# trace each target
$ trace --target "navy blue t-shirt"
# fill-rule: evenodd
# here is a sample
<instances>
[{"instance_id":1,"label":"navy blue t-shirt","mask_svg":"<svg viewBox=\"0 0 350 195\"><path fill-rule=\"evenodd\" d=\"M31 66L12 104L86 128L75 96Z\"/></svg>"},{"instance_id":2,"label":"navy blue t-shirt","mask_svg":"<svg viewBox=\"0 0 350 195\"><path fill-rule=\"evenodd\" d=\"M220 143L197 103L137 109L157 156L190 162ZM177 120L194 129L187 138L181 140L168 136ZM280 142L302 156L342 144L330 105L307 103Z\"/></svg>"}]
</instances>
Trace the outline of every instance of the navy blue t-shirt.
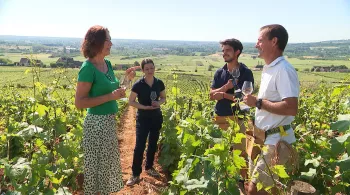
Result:
<instances>
[{"instance_id":1,"label":"navy blue t-shirt","mask_svg":"<svg viewBox=\"0 0 350 195\"><path fill-rule=\"evenodd\" d=\"M148 85L143 77L134 83L131 90L137 94L138 102L143 105L146 106L151 106L152 101L150 95L151 97L151 92L154 91L156 92L156 97L155 101L159 101L160 94L164 89L165 91L165 86L163 82L161 80L154 77L154 81L152 87ZM138 116L143 117L151 117L157 115L162 115L160 108L152 110L148 110L138 109Z\"/></svg>"},{"instance_id":2,"label":"navy blue t-shirt","mask_svg":"<svg viewBox=\"0 0 350 195\"><path fill-rule=\"evenodd\" d=\"M229 79L234 79L228 70L227 65L226 63L223 67L217 70L214 76L214 80L213 80L211 88L216 89L220 88L227 83ZM237 106L232 106L230 105L234 102L232 101L227 99L224 99L217 101L215 108L215 113L219 116L232 116L235 111L240 108ZM252 71L244 64L240 62L239 72L240 70L240 75L238 78L237 86L238 84L239 89L243 89L242 88L244 81L250 81L254 84L254 80ZM235 89L230 89L225 92L229 94L234 94ZM240 94L235 94L237 98L238 97L242 96L241 92Z\"/></svg>"}]
</instances>

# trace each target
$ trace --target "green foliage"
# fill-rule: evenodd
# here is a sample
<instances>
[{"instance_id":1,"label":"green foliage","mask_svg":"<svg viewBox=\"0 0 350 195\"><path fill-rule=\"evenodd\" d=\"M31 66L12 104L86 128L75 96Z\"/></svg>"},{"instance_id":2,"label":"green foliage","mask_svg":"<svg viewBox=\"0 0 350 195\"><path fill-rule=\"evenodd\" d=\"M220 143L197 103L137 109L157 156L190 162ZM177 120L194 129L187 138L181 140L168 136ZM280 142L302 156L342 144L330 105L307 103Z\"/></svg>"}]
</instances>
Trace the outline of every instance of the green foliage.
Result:
<instances>
[{"instance_id":1,"label":"green foliage","mask_svg":"<svg viewBox=\"0 0 350 195\"><path fill-rule=\"evenodd\" d=\"M214 67L211 63L208 67L208 71L212 71Z\"/></svg>"},{"instance_id":2,"label":"green foliage","mask_svg":"<svg viewBox=\"0 0 350 195\"><path fill-rule=\"evenodd\" d=\"M0 65L5 65L12 64L12 61L8 59L0 58Z\"/></svg>"},{"instance_id":3,"label":"green foliage","mask_svg":"<svg viewBox=\"0 0 350 195\"><path fill-rule=\"evenodd\" d=\"M215 102L208 101L208 95L185 90L179 90L180 85L185 82L180 75L174 75L173 80L174 86L163 110L164 118L163 131L161 137L161 153L159 161L165 169L172 173L172 179L167 194L225 194L230 191L234 195L237 191L236 181L240 169L246 167L246 161L239 156L240 151L229 152L232 143L238 142L243 135L236 133L234 122L228 131L219 130L213 123L211 113ZM315 89L302 89L299 102L299 112L293 124L298 141L294 145L299 154L299 165L300 169L291 174L282 164L269 167L270 171L278 175L280 179L276 184L282 194L287 193L287 184L291 181L296 179L306 181L313 185L322 194L349 193L350 169L350 131L349 127L350 121L350 95L350 87L346 85L331 86L322 84ZM257 188L265 188L259 182ZM271 187L265 187L266 191Z\"/></svg>"},{"instance_id":4,"label":"green foliage","mask_svg":"<svg viewBox=\"0 0 350 195\"><path fill-rule=\"evenodd\" d=\"M82 171L82 155L80 145L84 112L76 110L74 103L74 97L75 79L78 70L58 69L54 71L32 67L23 73L25 69L20 69L23 77L6 84L0 95L0 157L1 161L0 169L4 169L6 180L1 180L3 186L14 186L16 192L21 193L31 191L35 192L48 193L67 191L67 187L75 188L75 176ZM160 164L173 175L169 188L168 194L233 194L237 192L236 181L239 169L246 166L246 162L239 156L240 151L230 152L231 144L238 142L243 135L235 133L236 125L231 123L232 129L226 132L220 130L212 123L212 114L215 102L208 100L208 92L210 88L210 78L201 75L181 74L173 74L175 70L168 74L161 72L156 74L165 82L168 96L167 103L163 108L164 121L160 144ZM300 157L300 168L296 173L290 174L287 169L281 166L270 167L271 171L279 175L283 184L295 179L301 179L309 182L323 194L349 193L350 169L350 124L350 88L347 84L332 85L323 83L311 89L303 88L299 99L299 109L298 114L293 124L298 140L295 144ZM19 73L4 69L7 74L1 78L7 81ZM15 84L20 84L29 89L30 93L20 93ZM309 77L311 73L298 73Z\"/></svg>"},{"instance_id":5,"label":"green foliage","mask_svg":"<svg viewBox=\"0 0 350 195\"><path fill-rule=\"evenodd\" d=\"M350 161L349 157L350 151L350 107L348 104L350 96L350 85L341 85L333 87L323 84L316 89L304 89L300 95L299 106L299 111L295 120L296 130L296 134L300 140L295 144L300 157L300 175L294 175L294 177L303 179L311 183L316 189L325 194L334 194L338 192L347 194L350 193L349 188L350 184Z\"/></svg>"},{"instance_id":6,"label":"green foliage","mask_svg":"<svg viewBox=\"0 0 350 195\"><path fill-rule=\"evenodd\" d=\"M222 132L212 121L210 116L214 102L209 101L207 94L197 93L189 97L183 96L176 86L173 88L171 98L167 100L167 105L163 108L164 120L163 130L161 136L161 153L159 161L163 167L171 172L173 178L168 193L171 194L239 194L236 184L236 178L240 167L246 166L245 161L239 155L241 151L230 152L230 145L234 142L233 129L227 132ZM177 83L178 76L174 75L174 82ZM234 124L233 127L238 128Z\"/></svg>"},{"instance_id":7,"label":"green foliage","mask_svg":"<svg viewBox=\"0 0 350 195\"><path fill-rule=\"evenodd\" d=\"M82 133L82 126L86 111L78 110L74 105L75 83L70 81L71 85L61 85L60 81L67 79L66 75L67 71L63 69L57 70L55 76L51 78L51 82L45 84L40 81L42 72L39 67L34 67L21 74L31 74L32 78L32 93L26 94L21 94L12 86L3 87L0 96L0 170L4 170L4 179L0 178L2 189L9 187L14 189L13 193L28 194L29 191L35 194L53 194L58 193L69 194L68 189L76 189L76 184L75 180L77 175L82 172L83 164L83 155L81 147ZM122 104L119 108L124 109L125 104Z\"/></svg>"}]
</instances>

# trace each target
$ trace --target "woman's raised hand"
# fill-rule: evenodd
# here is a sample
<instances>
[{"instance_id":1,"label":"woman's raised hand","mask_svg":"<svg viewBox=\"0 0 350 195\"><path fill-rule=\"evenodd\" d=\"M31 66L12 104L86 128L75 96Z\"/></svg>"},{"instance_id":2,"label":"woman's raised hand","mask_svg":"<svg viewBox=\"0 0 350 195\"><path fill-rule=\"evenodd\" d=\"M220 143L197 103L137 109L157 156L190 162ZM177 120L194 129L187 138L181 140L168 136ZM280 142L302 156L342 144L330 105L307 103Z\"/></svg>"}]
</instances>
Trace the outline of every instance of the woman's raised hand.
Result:
<instances>
[{"instance_id":1,"label":"woman's raised hand","mask_svg":"<svg viewBox=\"0 0 350 195\"><path fill-rule=\"evenodd\" d=\"M125 74L129 80L133 80L136 75L136 72L134 71L141 69L141 66L133 66L135 67L131 67L126 70Z\"/></svg>"},{"instance_id":2,"label":"woman's raised hand","mask_svg":"<svg viewBox=\"0 0 350 195\"><path fill-rule=\"evenodd\" d=\"M113 100L117 100L125 97L126 96L125 91L125 89L123 88L119 88L115 90L111 93L111 99Z\"/></svg>"}]
</instances>

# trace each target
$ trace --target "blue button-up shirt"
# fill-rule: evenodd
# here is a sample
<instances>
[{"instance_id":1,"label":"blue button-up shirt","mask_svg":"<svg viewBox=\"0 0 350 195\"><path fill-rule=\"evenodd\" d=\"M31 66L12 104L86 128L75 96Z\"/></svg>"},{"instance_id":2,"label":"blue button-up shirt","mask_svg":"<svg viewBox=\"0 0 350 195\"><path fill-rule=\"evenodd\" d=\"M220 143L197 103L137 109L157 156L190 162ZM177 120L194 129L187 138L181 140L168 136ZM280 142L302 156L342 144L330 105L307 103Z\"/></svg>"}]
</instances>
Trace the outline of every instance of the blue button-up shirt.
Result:
<instances>
[{"instance_id":1,"label":"blue button-up shirt","mask_svg":"<svg viewBox=\"0 0 350 195\"><path fill-rule=\"evenodd\" d=\"M214 76L214 80L213 80L211 88L216 89L220 88L227 83L229 79L234 79L228 70L227 65L226 63L223 67L217 70ZM237 106L232 106L230 105L234 102L233 101L226 99L221 99L223 100L218 100L215 107L215 113L219 116L232 116L235 111L240 108ZM252 71L244 64L240 62L239 72L240 70L240 77L239 75L237 84L239 89L243 89L242 88L244 81L250 81L254 84L254 79ZM225 92L233 95L237 89L230 89ZM235 93L236 97L239 97L243 94L239 93Z\"/></svg>"}]
</instances>

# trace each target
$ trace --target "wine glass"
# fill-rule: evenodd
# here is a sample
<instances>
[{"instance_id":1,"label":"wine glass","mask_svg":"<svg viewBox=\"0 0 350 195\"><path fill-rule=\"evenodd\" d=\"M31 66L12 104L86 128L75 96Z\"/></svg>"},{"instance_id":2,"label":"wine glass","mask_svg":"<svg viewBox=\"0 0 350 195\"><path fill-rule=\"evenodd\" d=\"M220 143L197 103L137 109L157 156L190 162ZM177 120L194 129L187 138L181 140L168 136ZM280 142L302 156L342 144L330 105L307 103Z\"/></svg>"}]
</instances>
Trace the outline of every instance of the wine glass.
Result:
<instances>
[{"instance_id":1,"label":"wine glass","mask_svg":"<svg viewBox=\"0 0 350 195\"><path fill-rule=\"evenodd\" d=\"M253 85L251 81L244 81L242 88L242 92L245 96L251 94L253 91ZM246 111L250 109L250 107L244 103L242 102L239 103L239 104L241 111Z\"/></svg>"},{"instance_id":2,"label":"wine glass","mask_svg":"<svg viewBox=\"0 0 350 195\"><path fill-rule=\"evenodd\" d=\"M236 89L237 87L236 79L238 79L240 75L240 72L238 67L237 69L233 69L231 73L230 71L230 73L233 78L233 84Z\"/></svg>"},{"instance_id":3,"label":"wine glass","mask_svg":"<svg viewBox=\"0 0 350 195\"><path fill-rule=\"evenodd\" d=\"M130 87L130 85L131 81L129 80L127 76L124 76L123 80L122 78L122 83L120 84L120 88L123 88L125 90ZM122 101L128 101L128 98L124 97L125 98L121 98Z\"/></svg>"},{"instance_id":4,"label":"wine glass","mask_svg":"<svg viewBox=\"0 0 350 195\"><path fill-rule=\"evenodd\" d=\"M231 74L234 79L238 79L239 75L240 77L240 72L238 67L237 69L233 69L231 73Z\"/></svg>"},{"instance_id":5,"label":"wine glass","mask_svg":"<svg viewBox=\"0 0 350 195\"><path fill-rule=\"evenodd\" d=\"M151 91L150 98L153 102L154 101L158 98L157 97L156 91Z\"/></svg>"},{"instance_id":6,"label":"wine glass","mask_svg":"<svg viewBox=\"0 0 350 195\"><path fill-rule=\"evenodd\" d=\"M130 87L130 81L127 76L124 76L123 80L122 78L122 84L121 82L120 87L124 89L125 90Z\"/></svg>"},{"instance_id":7,"label":"wine glass","mask_svg":"<svg viewBox=\"0 0 350 195\"><path fill-rule=\"evenodd\" d=\"M253 85L251 81L244 81L242 88L242 92L246 97L246 95L250 95L253 91Z\"/></svg>"}]
</instances>

